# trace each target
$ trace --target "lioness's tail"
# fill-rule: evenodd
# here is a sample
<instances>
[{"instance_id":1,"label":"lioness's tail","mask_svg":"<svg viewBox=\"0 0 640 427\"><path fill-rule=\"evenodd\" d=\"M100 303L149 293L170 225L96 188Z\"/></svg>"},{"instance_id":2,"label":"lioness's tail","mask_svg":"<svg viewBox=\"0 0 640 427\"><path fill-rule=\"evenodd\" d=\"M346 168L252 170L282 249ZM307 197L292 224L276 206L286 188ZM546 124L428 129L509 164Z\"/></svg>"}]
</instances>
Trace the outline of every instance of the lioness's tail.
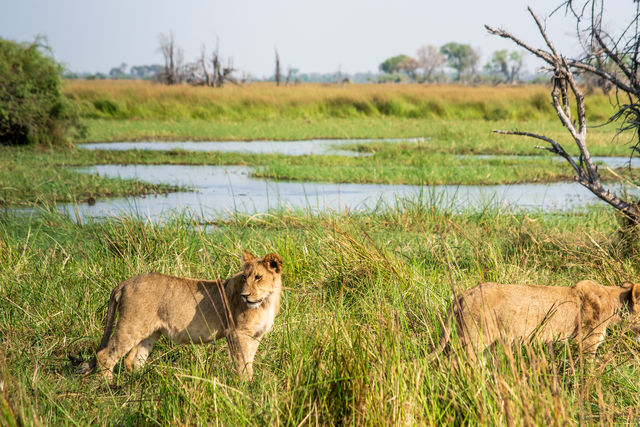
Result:
<instances>
[{"instance_id":1,"label":"lioness's tail","mask_svg":"<svg viewBox=\"0 0 640 427\"><path fill-rule=\"evenodd\" d=\"M112 333L116 310L120 300L124 286L129 281L124 281L117 286L111 293L108 304L108 308L105 323L105 327L101 342L96 352L99 352L107 346L110 337ZM95 370L97 363L96 355L88 361L69 355L69 358L74 369L77 374L84 375L94 371Z\"/></svg>"},{"instance_id":2,"label":"lioness's tail","mask_svg":"<svg viewBox=\"0 0 640 427\"><path fill-rule=\"evenodd\" d=\"M448 311L446 320L444 322L440 315L438 315L438 319L440 324L442 328L442 333L438 345L427 357L427 362L430 362L436 359L440 353L444 350L448 343L450 338L451 332L451 326L453 315L453 306Z\"/></svg>"}]
</instances>

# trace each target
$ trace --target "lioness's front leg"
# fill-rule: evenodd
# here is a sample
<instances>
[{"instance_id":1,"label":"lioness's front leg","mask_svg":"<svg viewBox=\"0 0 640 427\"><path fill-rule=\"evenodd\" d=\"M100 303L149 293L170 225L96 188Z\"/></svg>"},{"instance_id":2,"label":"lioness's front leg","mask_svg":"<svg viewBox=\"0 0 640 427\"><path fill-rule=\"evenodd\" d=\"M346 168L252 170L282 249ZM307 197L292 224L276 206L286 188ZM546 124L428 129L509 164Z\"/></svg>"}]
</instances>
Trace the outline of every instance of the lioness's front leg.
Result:
<instances>
[{"instance_id":1,"label":"lioness's front leg","mask_svg":"<svg viewBox=\"0 0 640 427\"><path fill-rule=\"evenodd\" d=\"M246 333L238 332L232 335L233 348L231 350L233 360L238 374L244 379L251 380L253 373L253 361L260 342L261 341Z\"/></svg>"}]
</instances>

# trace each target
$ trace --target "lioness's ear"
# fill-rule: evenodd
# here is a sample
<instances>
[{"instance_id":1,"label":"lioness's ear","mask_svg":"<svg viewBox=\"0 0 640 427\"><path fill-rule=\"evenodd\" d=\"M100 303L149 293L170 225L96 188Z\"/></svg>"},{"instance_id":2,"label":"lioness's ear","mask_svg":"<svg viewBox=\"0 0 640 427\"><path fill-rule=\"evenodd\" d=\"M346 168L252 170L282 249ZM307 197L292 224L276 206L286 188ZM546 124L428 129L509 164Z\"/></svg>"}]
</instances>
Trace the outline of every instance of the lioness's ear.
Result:
<instances>
[{"instance_id":1,"label":"lioness's ear","mask_svg":"<svg viewBox=\"0 0 640 427\"><path fill-rule=\"evenodd\" d=\"M633 283L629 281L626 281L622 283L621 287L626 290L630 290L632 289L634 285Z\"/></svg>"},{"instance_id":2,"label":"lioness's ear","mask_svg":"<svg viewBox=\"0 0 640 427\"><path fill-rule=\"evenodd\" d=\"M636 283L631 290L631 307L634 312L636 312L640 311L640 283Z\"/></svg>"},{"instance_id":3,"label":"lioness's ear","mask_svg":"<svg viewBox=\"0 0 640 427\"><path fill-rule=\"evenodd\" d=\"M253 261L255 258L249 251L245 250L242 258L243 263L247 263Z\"/></svg>"},{"instance_id":4,"label":"lioness's ear","mask_svg":"<svg viewBox=\"0 0 640 427\"><path fill-rule=\"evenodd\" d=\"M276 253L268 253L264 258L264 263L265 267L266 267L276 272L276 273L280 273L282 269L282 259L280 255Z\"/></svg>"}]
</instances>

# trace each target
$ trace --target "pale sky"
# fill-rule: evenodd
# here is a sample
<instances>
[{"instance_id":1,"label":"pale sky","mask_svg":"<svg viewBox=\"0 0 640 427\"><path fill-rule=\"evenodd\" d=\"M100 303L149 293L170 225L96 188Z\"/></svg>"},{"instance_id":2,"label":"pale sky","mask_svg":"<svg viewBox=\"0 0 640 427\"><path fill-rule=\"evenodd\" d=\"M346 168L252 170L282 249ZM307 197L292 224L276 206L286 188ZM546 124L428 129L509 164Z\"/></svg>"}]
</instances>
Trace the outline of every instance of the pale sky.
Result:
<instances>
[{"instance_id":1,"label":"pale sky","mask_svg":"<svg viewBox=\"0 0 640 427\"><path fill-rule=\"evenodd\" d=\"M204 43L210 52L219 38L221 55L225 58L233 57L235 68L258 77L273 75L274 65L274 47L278 49L283 67L297 67L302 73L343 71L349 73L375 71L384 59L399 54L414 56L418 47L424 44L441 45L451 41L470 44L481 51L484 62L495 49L515 49L512 43L486 33L483 24L506 28L538 47L542 47L542 41L526 9L529 4L539 16L547 16L562 0L483 0L479 1L445 0L325 0L321 1L295 0L179 0L0 0L0 37L21 41L31 41L38 33L47 37L57 60L62 61L71 71L106 72L122 63L133 65L163 63L158 51L158 34L173 31L177 45L183 48L187 63L197 57ZM568 53L577 51L574 28L568 25L561 12L547 20L548 32L562 50ZM608 0L604 26L614 27L628 21L632 0ZM532 71L538 63L529 56L525 66Z\"/></svg>"}]
</instances>

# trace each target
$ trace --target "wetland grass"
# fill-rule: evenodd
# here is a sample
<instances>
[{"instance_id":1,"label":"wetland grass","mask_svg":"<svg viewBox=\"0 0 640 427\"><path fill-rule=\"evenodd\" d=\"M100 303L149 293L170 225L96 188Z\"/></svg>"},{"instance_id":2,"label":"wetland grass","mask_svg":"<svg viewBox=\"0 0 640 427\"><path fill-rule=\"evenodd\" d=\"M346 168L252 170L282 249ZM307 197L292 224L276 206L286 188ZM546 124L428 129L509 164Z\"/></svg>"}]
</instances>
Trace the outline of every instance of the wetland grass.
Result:
<instances>
[{"instance_id":1,"label":"wetland grass","mask_svg":"<svg viewBox=\"0 0 640 427\"><path fill-rule=\"evenodd\" d=\"M229 85L216 89L184 85L166 86L144 81L126 81L112 80L94 81L72 80L65 83L64 93L79 104L83 115L88 118L141 119L175 120L196 119L223 121L239 121L253 119L303 118L308 119L372 117L390 117L432 119L533 121L555 119L555 112L549 100L549 89L542 85L504 86L478 86L405 84L401 85L359 84L343 85L302 84L279 88L270 83L253 83L240 87ZM605 121L610 115L612 108L605 95L590 95L587 100L589 120Z\"/></svg>"},{"instance_id":2,"label":"wetland grass","mask_svg":"<svg viewBox=\"0 0 640 427\"><path fill-rule=\"evenodd\" d=\"M3 345L0 360L5 422L13 417L26 424L321 424L498 424L628 423L637 420L640 396L637 390L640 349L619 327L608 336L593 364L581 359L573 345L562 343L540 348L533 343L501 349L484 367L470 367L457 353L428 362L426 357L439 335L438 313L444 312L452 297L452 289L463 290L483 281L567 286L584 277L609 285L638 276L637 255L622 256L613 213L607 208L555 215L533 214L522 215L494 209L455 213L428 199L401 201L376 213L315 215L302 211L218 220L214 228L197 227L186 217L173 217L158 225L129 218L79 225L51 211L27 217L7 214L0 217L0 327ZM116 387L108 388L98 376L79 377L72 375L65 357L68 353L90 355L100 337L109 292L120 280L149 271L193 277L225 277L238 270L241 250L279 252L285 259L283 305L272 332L262 342L255 368L255 380L247 384L236 379L224 343L208 346L176 346L161 340L143 371L130 374L120 368Z\"/></svg>"}]
</instances>

